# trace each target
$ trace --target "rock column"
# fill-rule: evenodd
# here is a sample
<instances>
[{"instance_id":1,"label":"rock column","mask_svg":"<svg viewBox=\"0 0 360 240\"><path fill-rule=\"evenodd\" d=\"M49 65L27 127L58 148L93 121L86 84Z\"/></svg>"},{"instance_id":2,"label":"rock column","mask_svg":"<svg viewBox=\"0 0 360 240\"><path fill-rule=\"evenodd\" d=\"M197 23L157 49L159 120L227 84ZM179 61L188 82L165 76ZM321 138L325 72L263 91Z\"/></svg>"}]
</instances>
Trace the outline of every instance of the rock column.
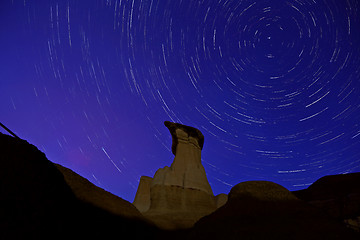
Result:
<instances>
[{"instance_id":1,"label":"rock column","mask_svg":"<svg viewBox=\"0 0 360 240\"><path fill-rule=\"evenodd\" d=\"M180 124L165 121L165 125L169 130L172 137L172 151L175 157L170 167L167 166L158 170L155 174L153 178L147 177L142 177L139 186L135 199L134 204L148 219L152 221L161 228L170 229L189 228L202 217L211 213L216 209L216 201L209 183L206 176L205 170L201 162L201 152L204 142L204 136L198 129Z\"/></svg>"}]
</instances>

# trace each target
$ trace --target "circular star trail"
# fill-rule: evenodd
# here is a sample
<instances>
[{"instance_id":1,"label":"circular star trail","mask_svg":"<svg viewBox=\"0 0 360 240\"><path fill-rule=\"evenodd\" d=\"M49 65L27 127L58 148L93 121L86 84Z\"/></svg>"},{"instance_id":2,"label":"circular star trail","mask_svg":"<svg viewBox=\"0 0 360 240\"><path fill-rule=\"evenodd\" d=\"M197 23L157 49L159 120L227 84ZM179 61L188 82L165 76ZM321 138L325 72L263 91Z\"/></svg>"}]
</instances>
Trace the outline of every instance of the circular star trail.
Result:
<instances>
[{"instance_id":1,"label":"circular star trail","mask_svg":"<svg viewBox=\"0 0 360 240\"><path fill-rule=\"evenodd\" d=\"M232 185L247 180L267 180L276 182L294 191L304 188L317 179L325 175L360 171L360 34L357 28L360 24L360 4L355 0L337 1L333 0L259 1L238 0L198 1L141 0L123 1L109 0L99 1L15 1L5 0L0 5L1 32L0 47L1 121L21 137L36 145L50 160L71 168L96 184L132 202L141 175L153 176L156 170L172 163L171 136L162 123L167 120L195 127L202 131L205 137L202 161L214 193L228 193Z\"/></svg>"}]
</instances>

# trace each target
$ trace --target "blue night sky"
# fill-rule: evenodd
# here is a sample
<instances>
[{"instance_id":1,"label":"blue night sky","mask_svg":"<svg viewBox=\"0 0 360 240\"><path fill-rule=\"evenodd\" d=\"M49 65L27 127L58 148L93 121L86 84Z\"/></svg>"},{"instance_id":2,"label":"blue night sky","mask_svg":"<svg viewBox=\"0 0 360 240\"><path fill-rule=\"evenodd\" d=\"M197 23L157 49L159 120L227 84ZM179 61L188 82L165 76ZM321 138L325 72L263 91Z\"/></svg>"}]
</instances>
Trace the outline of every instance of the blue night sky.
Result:
<instances>
[{"instance_id":1,"label":"blue night sky","mask_svg":"<svg viewBox=\"0 0 360 240\"><path fill-rule=\"evenodd\" d=\"M246 180L267 180L276 182L291 190L303 189L323 175L360 172L360 2L356 0L205 0L127 0L0 0L0 121L22 138L37 146L52 161L70 168L99 186L132 202L141 175L153 176L157 169L171 164L173 157L171 150L171 135L162 123L166 120L199 128L205 137L202 161L214 194L228 193L233 185Z\"/></svg>"}]
</instances>

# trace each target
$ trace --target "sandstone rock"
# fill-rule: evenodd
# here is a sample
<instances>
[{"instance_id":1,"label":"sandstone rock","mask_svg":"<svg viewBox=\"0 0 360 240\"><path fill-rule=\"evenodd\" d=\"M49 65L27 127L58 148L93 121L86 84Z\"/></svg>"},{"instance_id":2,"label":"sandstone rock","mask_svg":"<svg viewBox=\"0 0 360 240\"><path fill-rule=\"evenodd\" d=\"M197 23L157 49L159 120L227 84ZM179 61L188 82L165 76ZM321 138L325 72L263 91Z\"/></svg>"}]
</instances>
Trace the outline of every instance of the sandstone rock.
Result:
<instances>
[{"instance_id":1,"label":"sandstone rock","mask_svg":"<svg viewBox=\"0 0 360 240\"><path fill-rule=\"evenodd\" d=\"M202 217L213 212L216 208L215 198L207 179L204 167L201 163L201 152L204 142L204 137L201 132L197 129L176 123L165 122L165 125L169 130L172 136L172 152L176 155L170 167L167 166L158 170L152 179L148 178L141 180L137 192L134 203L143 214L161 228L170 229L176 229L192 227L194 223ZM151 199L149 208L149 200Z\"/></svg>"},{"instance_id":2,"label":"sandstone rock","mask_svg":"<svg viewBox=\"0 0 360 240\"><path fill-rule=\"evenodd\" d=\"M133 204L140 212L145 212L149 210L150 206L150 186L153 179L151 177L145 176L141 176L138 188L136 194Z\"/></svg>"},{"instance_id":3,"label":"sandstone rock","mask_svg":"<svg viewBox=\"0 0 360 240\"><path fill-rule=\"evenodd\" d=\"M228 200L228 195L223 193L220 194L219 193L216 197L215 195L216 207L218 208L223 207L221 206L225 205Z\"/></svg>"},{"instance_id":4,"label":"sandstone rock","mask_svg":"<svg viewBox=\"0 0 360 240\"><path fill-rule=\"evenodd\" d=\"M188 136L197 141L193 143L198 146L202 150L204 142L204 137L203 135L198 129L188 126L177 123L173 123L168 121L165 121L164 124L169 130L172 137L173 142L172 145L172 151L175 156L178 142L178 135L176 132L177 130L181 130L186 133L187 133Z\"/></svg>"},{"instance_id":5,"label":"sandstone rock","mask_svg":"<svg viewBox=\"0 0 360 240\"><path fill-rule=\"evenodd\" d=\"M165 122L165 126L167 126L172 136L173 140L172 148L175 155L174 160L170 167L165 167L157 171L151 184L153 186L157 184L171 186L177 186L201 190L213 196L213 193L207 179L204 167L201 163L201 150L204 142L204 138L200 131L194 128L175 123Z\"/></svg>"},{"instance_id":6,"label":"sandstone rock","mask_svg":"<svg viewBox=\"0 0 360 240\"><path fill-rule=\"evenodd\" d=\"M151 188L151 205L149 211L145 212L144 216L150 219L158 226L164 229L180 229L192 227L200 218L209 214L216 210L216 205L214 197L201 190L185 188L177 186L155 185Z\"/></svg>"}]
</instances>

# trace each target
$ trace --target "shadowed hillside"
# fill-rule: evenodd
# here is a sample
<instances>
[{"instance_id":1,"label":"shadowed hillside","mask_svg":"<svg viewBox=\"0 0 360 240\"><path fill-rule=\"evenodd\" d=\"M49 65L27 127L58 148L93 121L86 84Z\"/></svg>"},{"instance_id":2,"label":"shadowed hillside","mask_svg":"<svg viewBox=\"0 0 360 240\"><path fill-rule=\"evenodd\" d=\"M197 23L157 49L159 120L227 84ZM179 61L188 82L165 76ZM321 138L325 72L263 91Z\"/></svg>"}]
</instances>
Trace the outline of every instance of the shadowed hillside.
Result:
<instances>
[{"instance_id":1,"label":"shadowed hillside","mask_svg":"<svg viewBox=\"0 0 360 240\"><path fill-rule=\"evenodd\" d=\"M147 238L153 239L157 233L157 229L141 220L141 214L130 203L95 186L80 176L70 170L50 162L43 153L34 146L23 140L0 134L1 160L0 176L1 182L0 203L1 201L0 228L0 239L64 239L70 236L74 237L109 238L120 233L125 235L130 234L134 239Z\"/></svg>"},{"instance_id":2,"label":"shadowed hillside","mask_svg":"<svg viewBox=\"0 0 360 240\"><path fill-rule=\"evenodd\" d=\"M148 177L151 182L143 186L150 191L144 191L138 201L140 208L160 209L156 217L147 215L143 216L134 205L96 186L71 170L49 161L43 153L26 141L0 133L0 158L1 162L0 175L0 239L63 239L72 238L109 239L115 237L133 239L290 239L360 239L358 222L360 205L359 194L359 173L346 175L328 176L320 179L307 189L292 193L280 185L265 181L252 181L240 183L233 187L228 195L223 194L218 198L200 189L207 189L207 182L205 174L198 182L199 177L193 172L191 159L186 157L186 148L194 146L192 150L200 152L199 141L190 134L186 135L183 129L173 128L173 137L179 137L176 148L175 159L182 164L166 168L152 179ZM193 226L183 230L166 231L157 228L151 221L159 225L185 226L173 224L194 221L195 217L185 213L197 211L204 205L204 200L193 192L202 191L201 196L205 194L216 204ZM190 182L180 181L190 187L175 185L171 182L177 180L177 174L180 170L192 177ZM140 201L152 201L146 205ZM199 157L194 157L195 163ZM175 188L178 194L173 194ZM177 215L174 219L174 211ZM155 179L160 176L160 180ZM178 205L183 207L178 209Z\"/></svg>"}]
</instances>

